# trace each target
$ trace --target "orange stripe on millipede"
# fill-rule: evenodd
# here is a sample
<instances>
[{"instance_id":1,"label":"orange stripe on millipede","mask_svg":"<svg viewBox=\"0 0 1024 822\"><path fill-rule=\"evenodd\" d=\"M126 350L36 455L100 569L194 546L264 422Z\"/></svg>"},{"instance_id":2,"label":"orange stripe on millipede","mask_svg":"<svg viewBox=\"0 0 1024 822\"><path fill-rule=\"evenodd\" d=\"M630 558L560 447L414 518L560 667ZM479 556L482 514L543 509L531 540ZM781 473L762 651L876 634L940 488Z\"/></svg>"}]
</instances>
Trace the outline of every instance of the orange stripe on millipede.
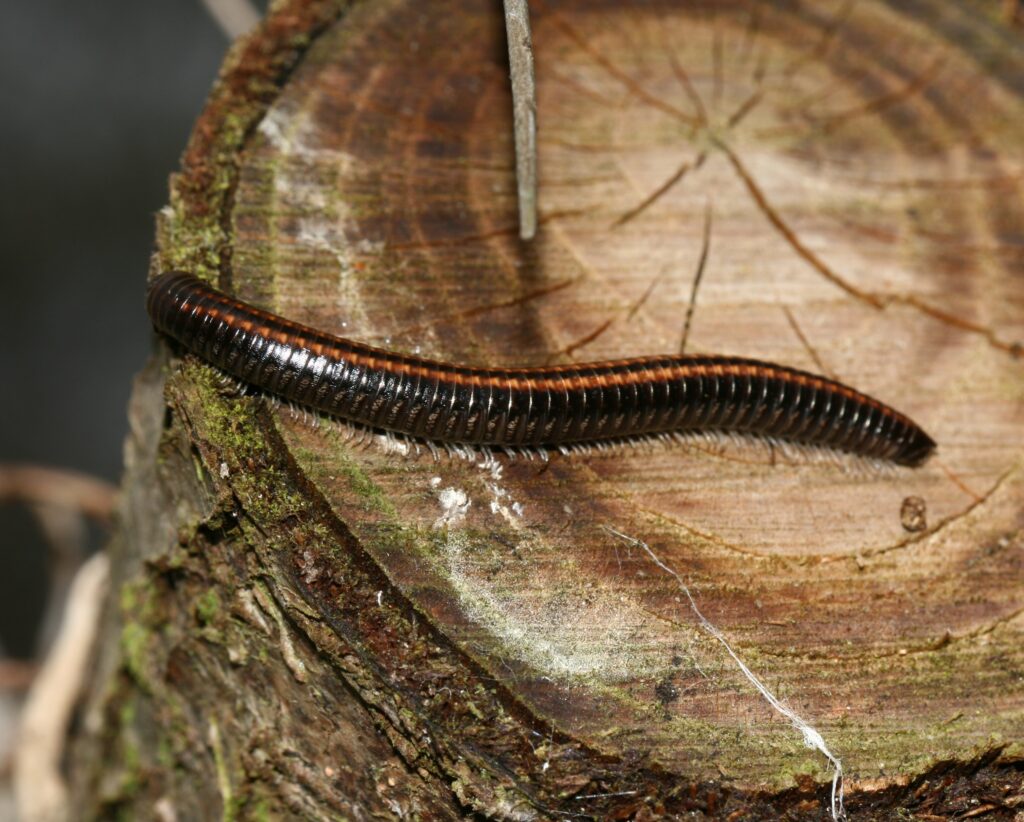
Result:
<instances>
[{"instance_id":1,"label":"orange stripe on millipede","mask_svg":"<svg viewBox=\"0 0 1024 822\"><path fill-rule=\"evenodd\" d=\"M576 365L508 369L468 367L395 353L331 335L272 314L225 295L187 274L167 273L151 282L146 305L157 328L241 379L254 374L257 386L269 390L279 386L285 397L371 426L379 420L395 421L393 430L415 436L420 430L471 433L470 443L499 446L542 446L659 433L666 429L649 426L652 420L712 420L712 427L842 448L907 464L920 464L935 447L930 437L907 417L879 401L834 380L778 365L739 358L707 356L645 357ZM764 380L764 391L757 393L749 388L753 380ZM668 406L670 396L685 401L689 408ZM772 394L772 414L763 414L765 397ZM311 401L303 392L315 384L317 388ZM870 430L863 424L876 416L869 411L879 412ZM601 433L573 437L572 431ZM547 400L534 401L543 392Z\"/></svg>"}]
</instances>

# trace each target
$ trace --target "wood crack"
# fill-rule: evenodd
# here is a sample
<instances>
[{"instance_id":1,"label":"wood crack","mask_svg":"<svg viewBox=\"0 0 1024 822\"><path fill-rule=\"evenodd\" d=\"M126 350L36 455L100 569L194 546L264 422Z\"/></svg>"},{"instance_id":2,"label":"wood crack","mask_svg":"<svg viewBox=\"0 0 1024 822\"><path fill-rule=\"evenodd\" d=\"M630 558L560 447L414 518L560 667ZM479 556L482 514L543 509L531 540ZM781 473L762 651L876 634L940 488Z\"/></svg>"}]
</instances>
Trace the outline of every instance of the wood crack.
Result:
<instances>
[{"instance_id":1,"label":"wood crack","mask_svg":"<svg viewBox=\"0 0 1024 822\"><path fill-rule=\"evenodd\" d=\"M826 263L802 242L796 233L771 204L762 189L733 150L724 142L716 140L716 145L723 151L758 208L796 254L806 262L824 278L857 300L877 310L882 310L891 305L905 305L947 326L980 336L994 348L1019 359L1024 349L1021 342L1008 342L1002 339L990 328L934 306L915 295L874 293L855 286Z\"/></svg>"}]
</instances>

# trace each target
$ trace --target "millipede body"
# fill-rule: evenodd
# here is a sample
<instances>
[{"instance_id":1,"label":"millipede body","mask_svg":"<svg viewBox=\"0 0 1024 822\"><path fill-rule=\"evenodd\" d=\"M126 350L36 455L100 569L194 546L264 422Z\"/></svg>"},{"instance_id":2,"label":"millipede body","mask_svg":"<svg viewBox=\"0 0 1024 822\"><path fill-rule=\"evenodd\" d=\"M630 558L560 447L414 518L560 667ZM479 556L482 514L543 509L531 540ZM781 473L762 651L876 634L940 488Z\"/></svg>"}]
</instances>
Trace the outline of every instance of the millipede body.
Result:
<instances>
[{"instance_id":1,"label":"millipede body","mask_svg":"<svg viewBox=\"0 0 1024 822\"><path fill-rule=\"evenodd\" d=\"M755 360L720 356L656 356L572 365L514 368L469 367L386 351L326 333L283 318L230 297L189 274L173 272L160 275L150 283L146 307L156 328L195 354L242 381L299 404L364 425L431 441L511 449L575 445L675 432L724 431L831 448L910 466L921 464L933 451L936 443L913 421L890 407L839 382L791 368Z\"/></svg>"}]
</instances>

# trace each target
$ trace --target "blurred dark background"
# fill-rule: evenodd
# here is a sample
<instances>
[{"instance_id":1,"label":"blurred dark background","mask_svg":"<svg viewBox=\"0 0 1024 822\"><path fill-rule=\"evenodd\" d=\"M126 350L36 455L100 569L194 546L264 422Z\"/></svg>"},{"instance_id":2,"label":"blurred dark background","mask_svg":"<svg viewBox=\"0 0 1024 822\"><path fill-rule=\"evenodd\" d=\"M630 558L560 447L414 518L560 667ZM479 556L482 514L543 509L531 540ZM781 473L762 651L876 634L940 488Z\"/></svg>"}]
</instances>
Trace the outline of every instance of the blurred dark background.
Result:
<instances>
[{"instance_id":1,"label":"blurred dark background","mask_svg":"<svg viewBox=\"0 0 1024 822\"><path fill-rule=\"evenodd\" d=\"M153 239L154 215L167 201L167 177L176 169L193 122L214 79L229 41L198 0L76 2L72 0L5 0L0 5L0 210L0 354L4 358L0 385L0 461L70 467L117 483L121 469L127 402L133 374L141 368L151 347L150 329L143 305L144 286ZM22 507L0 503L0 655L31 657L45 590L47 546L29 512Z\"/></svg>"}]
</instances>

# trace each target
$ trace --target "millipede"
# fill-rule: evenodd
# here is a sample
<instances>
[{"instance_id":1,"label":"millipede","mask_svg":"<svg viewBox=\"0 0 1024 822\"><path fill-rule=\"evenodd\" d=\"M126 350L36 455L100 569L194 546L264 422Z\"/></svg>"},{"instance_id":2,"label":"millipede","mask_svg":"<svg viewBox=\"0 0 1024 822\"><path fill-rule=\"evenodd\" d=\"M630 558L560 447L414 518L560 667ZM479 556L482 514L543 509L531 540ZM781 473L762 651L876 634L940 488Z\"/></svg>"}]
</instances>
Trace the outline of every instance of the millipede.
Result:
<instances>
[{"instance_id":1,"label":"millipede","mask_svg":"<svg viewBox=\"0 0 1024 822\"><path fill-rule=\"evenodd\" d=\"M235 299L187 273L167 272L154 278L148 288L147 309L156 329L229 375L278 397L350 422L428 442L499 449L562 448L676 433L727 432L820 447L908 466L921 465L935 449L935 442L912 420L889 406L842 383L804 371L757 360L725 356L665 355L558 366L499 368L468 366L392 352L316 330Z\"/></svg>"}]
</instances>

